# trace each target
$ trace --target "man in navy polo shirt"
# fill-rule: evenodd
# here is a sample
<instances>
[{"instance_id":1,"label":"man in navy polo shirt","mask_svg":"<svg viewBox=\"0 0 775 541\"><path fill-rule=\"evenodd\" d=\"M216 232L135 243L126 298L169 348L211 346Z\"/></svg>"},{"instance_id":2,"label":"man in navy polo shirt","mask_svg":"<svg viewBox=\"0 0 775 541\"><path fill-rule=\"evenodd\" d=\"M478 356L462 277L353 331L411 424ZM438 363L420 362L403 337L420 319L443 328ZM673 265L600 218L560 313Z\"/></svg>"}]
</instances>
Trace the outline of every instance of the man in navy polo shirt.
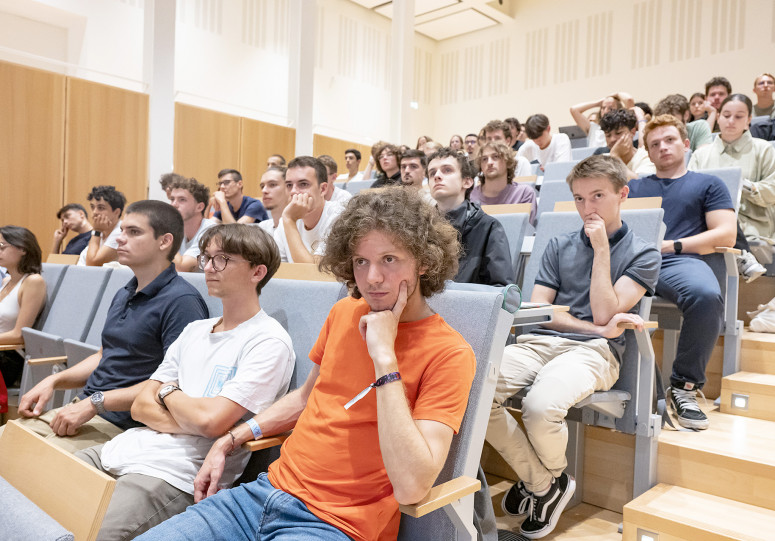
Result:
<instances>
[{"instance_id":1,"label":"man in navy polo shirt","mask_svg":"<svg viewBox=\"0 0 775 541\"><path fill-rule=\"evenodd\" d=\"M731 247L735 244L737 224L733 203L728 190L721 180L713 176L686 170L685 153L691 147L685 124L671 115L659 115L650 121L644 129L644 137L650 158L656 167L656 174L632 180L629 185L631 197L662 197L666 230L662 246L663 262L656 291L659 296L677 304L682 313L683 321L670 381L669 403L676 413L678 421L684 427L699 430L708 428L710 422L697 404L696 393L704 385L706 367L722 326L723 300L718 282L710 266L704 262L700 255L713 253L716 247Z\"/></svg>"},{"instance_id":2,"label":"man in navy polo shirt","mask_svg":"<svg viewBox=\"0 0 775 541\"><path fill-rule=\"evenodd\" d=\"M259 223L269 217L261 201L248 196L243 195L243 183L241 174L233 169L223 169L218 174L218 189L213 195L213 205L216 210L212 219L217 223Z\"/></svg>"},{"instance_id":3,"label":"man in navy polo shirt","mask_svg":"<svg viewBox=\"0 0 775 541\"><path fill-rule=\"evenodd\" d=\"M72 367L46 378L20 398L19 412L28 427L71 452L105 442L128 428L142 426L130 418L130 407L140 388L162 361L167 349L190 322L209 317L207 307L196 289L178 276L171 261L178 250L183 236L183 224L181 214L171 205L157 201L139 201L129 206L118 238L117 261L131 268L135 276L125 287L117 292L111 304L102 333L102 350ZM73 403L44 413L43 408L56 390L82 387L83 391Z\"/></svg>"},{"instance_id":4,"label":"man in navy polo shirt","mask_svg":"<svg viewBox=\"0 0 775 541\"><path fill-rule=\"evenodd\" d=\"M576 165L567 178L583 223L580 230L551 239L542 257L531 300L570 306L568 313L556 313L553 320L518 338L518 343L507 347L504 353L486 435L487 440L516 472L521 480L508 491L502 504L505 513L514 516L529 514L519 529L526 538L537 539L550 534L575 490L575 480L565 472L568 434L565 418L569 407L598 390L608 390L617 381L624 344L622 323L633 323L641 330L643 322L637 314L631 313L644 294L652 295L659 275L660 257L658 250L633 234L621 219L619 206L628 196L628 170L622 161L612 156L591 156ZM524 432L502 403L529 385L533 385L521 403Z\"/></svg>"}]
</instances>

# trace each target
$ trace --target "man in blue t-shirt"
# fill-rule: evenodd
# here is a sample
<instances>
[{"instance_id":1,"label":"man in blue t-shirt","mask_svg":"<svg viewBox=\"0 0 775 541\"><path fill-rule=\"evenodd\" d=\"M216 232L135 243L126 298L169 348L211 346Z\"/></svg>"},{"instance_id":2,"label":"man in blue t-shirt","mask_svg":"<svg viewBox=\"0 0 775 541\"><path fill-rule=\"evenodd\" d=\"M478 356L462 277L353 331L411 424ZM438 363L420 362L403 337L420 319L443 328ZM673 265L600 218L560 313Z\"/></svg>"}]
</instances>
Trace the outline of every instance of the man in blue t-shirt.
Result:
<instances>
[{"instance_id":1,"label":"man in blue t-shirt","mask_svg":"<svg viewBox=\"0 0 775 541\"><path fill-rule=\"evenodd\" d=\"M696 403L696 393L705 383L705 369L722 326L723 302L719 284L711 268L700 256L713 253L716 247L733 247L736 236L736 219L733 202L725 185L716 177L696 172L687 172L684 156L690 145L685 125L671 115L659 115L644 128L644 136L651 161L656 165L657 174L630 181L630 197L662 197L666 230L662 248L663 261L656 292L659 296L677 304L684 318L670 382L670 402L682 426L694 429L707 429L710 422Z\"/></svg>"},{"instance_id":2,"label":"man in blue t-shirt","mask_svg":"<svg viewBox=\"0 0 775 541\"><path fill-rule=\"evenodd\" d=\"M217 223L259 223L269 217L261 201L248 196L243 195L243 183L241 174L235 169L223 169L218 174L218 189L213 195L213 206L216 210L212 219Z\"/></svg>"},{"instance_id":3,"label":"man in blue t-shirt","mask_svg":"<svg viewBox=\"0 0 775 541\"><path fill-rule=\"evenodd\" d=\"M179 212L169 204L158 201L138 201L128 207L117 242L118 262L132 269L134 276L113 298L102 330L102 349L74 366L45 378L21 398L18 410L26 426L55 444L70 451L75 451L105 442L130 427L142 426L131 418L130 408L142 385L161 363L167 349L190 322L209 317L207 306L197 290L177 274L172 262L183 237L183 221ZM42 412L56 389L84 388L77 399L62 408Z\"/></svg>"},{"instance_id":4,"label":"man in blue t-shirt","mask_svg":"<svg viewBox=\"0 0 775 541\"><path fill-rule=\"evenodd\" d=\"M87 211L81 204L74 203L63 206L57 213L57 217L61 222L61 227L54 231L51 254L60 254L79 255L87 246L92 233L93 228L91 224L88 220ZM77 234L68 242L63 251L61 248L62 243L66 235L71 231Z\"/></svg>"}]
</instances>

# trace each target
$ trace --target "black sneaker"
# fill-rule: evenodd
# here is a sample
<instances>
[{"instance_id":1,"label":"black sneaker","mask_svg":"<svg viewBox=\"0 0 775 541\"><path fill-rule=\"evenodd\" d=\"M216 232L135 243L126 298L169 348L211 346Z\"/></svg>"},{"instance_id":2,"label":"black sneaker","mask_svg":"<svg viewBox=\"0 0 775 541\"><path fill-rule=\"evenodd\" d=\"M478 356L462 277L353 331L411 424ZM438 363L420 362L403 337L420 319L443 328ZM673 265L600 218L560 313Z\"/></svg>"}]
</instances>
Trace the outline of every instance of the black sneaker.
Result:
<instances>
[{"instance_id":1,"label":"black sneaker","mask_svg":"<svg viewBox=\"0 0 775 541\"><path fill-rule=\"evenodd\" d=\"M553 479L548 493L543 496L531 495L531 507L528 518L522 524L520 530L521 534L530 539L539 539L551 533L556 526L560 516L575 492L576 484L574 478L563 472L560 477Z\"/></svg>"},{"instance_id":2,"label":"black sneaker","mask_svg":"<svg viewBox=\"0 0 775 541\"><path fill-rule=\"evenodd\" d=\"M709 421L698 405L696 397L698 391L695 389L690 390L682 389L671 385L669 391L669 402L676 415L679 424L683 427L698 430L706 430L709 426Z\"/></svg>"},{"instance_id":3,"label":"black sneaker","mask_svg":"<svg viewBox=\"0 0 775 541\"><path fill-rule=\"evenodd\" d=\"M524 484L521 480L511 487L502 500L502 508L505 514L516 517L520 517L528 514L529 504L532 493L526 489Z\"/></svg>"}]
</instances>

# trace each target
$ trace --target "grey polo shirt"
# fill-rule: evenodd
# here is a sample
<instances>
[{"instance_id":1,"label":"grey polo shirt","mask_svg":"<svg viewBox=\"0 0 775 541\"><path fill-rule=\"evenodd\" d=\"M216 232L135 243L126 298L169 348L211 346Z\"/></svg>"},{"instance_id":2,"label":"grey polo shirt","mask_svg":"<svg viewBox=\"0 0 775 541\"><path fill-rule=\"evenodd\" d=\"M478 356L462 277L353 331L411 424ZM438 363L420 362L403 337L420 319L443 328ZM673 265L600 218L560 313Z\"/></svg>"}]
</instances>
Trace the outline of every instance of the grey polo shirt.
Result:
<instances>
[{"instance_id":1,"label":"grey polo shirt","mask_svg":"<svg viewBox=\"0 0 775 541\"><path fill-rule=\"evenodd\" d=\"M544 253L535 283L557 291L554 304L569 306L569 314L580 320L592 322L593 318L589 297L594 253L589 240L583 229L551 239ZM613 285L621 276L625 275L644 287L648 296L652 296L658 279L661 263L661 255L659 251L632 233L625 222L609 239L610 249L611 281ZM535 334L557 336L573 340L586 341L600 337L586 334L560 332L540 327L531 332ZM620 363L624 349L624 333L617 338L608 340L610 346ZM630 312L637 312L634 307Z\"/></svg>"}]
</instances>

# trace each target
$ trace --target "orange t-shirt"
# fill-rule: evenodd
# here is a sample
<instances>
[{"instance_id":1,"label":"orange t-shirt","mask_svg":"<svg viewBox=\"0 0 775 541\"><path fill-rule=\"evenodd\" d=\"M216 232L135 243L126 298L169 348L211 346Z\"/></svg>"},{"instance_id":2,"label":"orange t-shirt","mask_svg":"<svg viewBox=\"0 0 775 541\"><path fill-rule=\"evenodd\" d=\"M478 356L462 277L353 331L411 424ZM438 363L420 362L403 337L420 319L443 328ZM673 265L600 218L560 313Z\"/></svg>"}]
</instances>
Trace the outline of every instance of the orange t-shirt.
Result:
<instances>
[{"instance_id":1,"label":"orange t-shirt","mask_svg":"<svg viewBox=\"0 0 775 541\"><path fill-rule=\"evenodd\" d=\"M310 359L320 366L320 375L292 434L283 445L280 458L269 467L269 479L272 484L304 502L313 514L357 540L384 540L396 538L399 525L399 510L381 457L377 423L376 390L372 391L346 411L343 406L375 380L374 366L358 328L359 319L370 311L367 302L349 297L338 302L332 309L310 354ZM399 324L395 347L398 365L413 418L438 421L457 431L464 415L475 370L475 356L467 342L438 315L438 313L418 321Z\"/></svg>"}]
</instances>

